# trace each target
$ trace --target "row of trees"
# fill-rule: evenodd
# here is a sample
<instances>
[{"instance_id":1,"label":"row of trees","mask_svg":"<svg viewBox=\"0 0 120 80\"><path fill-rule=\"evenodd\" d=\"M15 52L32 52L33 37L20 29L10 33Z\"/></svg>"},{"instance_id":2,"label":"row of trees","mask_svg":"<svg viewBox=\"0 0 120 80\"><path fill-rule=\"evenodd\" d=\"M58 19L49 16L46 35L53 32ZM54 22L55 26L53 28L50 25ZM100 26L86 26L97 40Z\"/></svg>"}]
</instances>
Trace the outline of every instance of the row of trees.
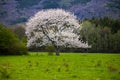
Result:
<instances>
[{"instance_id":1,"label":"row of trees","mask_svg":"<svg viewBox=\"0 0 120 80\"><path fill-rule=\"evenodd\" d=\"M72 48L62 48L61 51L65 51L66 52L71 51L76 52L80 52L80 51L84 52L88 51L86 52L120 52L120 44L119 46L120 42L120 19L115 20L113 19L107 18L109 17L103 17L105 18L96 19L98 18L93 18L90 20L84 20L84 21L80 23L82 27L81 31L80 32L80 36L84 42L88 42L92 47L89 49ZM23 24L21 27L21 25L17 27L16 26L14 27L10 27L11 31L18 35L19 39L23 41L26 45L27 40L26 42L25 31L25 27ZM49 47L51 46L46 46L42 47L33 47L32 46L31 51L48 51L52 52L54 51L53 46Z\"/></svg>"},{"instance_id":2,"label":"row of trees","mask_svg":"<svg viewBox=\"0 0 120 80\"><path fill-rule=\"evenodd\" d=\"M60 51L64 51L81 52L79 51L86 52L120 52L120 21L119 19L117 20L110 19L105 17L106 18L100 19L96 19L94 18L90 20L84 20L81 24L82 28L80 32L81 37L84 42L88 42L92 47L90 49L70 48L65 48ZM24 25L8 27L6 28L4 25L0 24L0 55L11 55L18 54L16 55L22 54L26 54L27 52L26 44L27 40L25 34L25 27ZM31 48L31 51L43 51L54 52L54 50L53 46L43 46L45 47L40 47L34 48L36 47Z\"/></svg>"},{"instance_id":3,"label":"row of trees","mask_svg":"<svg viewBox=\"0 0 120 80\"><path fill-rule=\"evenodd\" d=\"M80 34L81 34L82 39L86 42L87 42L91 45L92 45L91 49L87 50L90 52L120 52L120 19L116 20L114 20L106 17L102 19L96 19L94 18L90 20L86 20L81 23L83 24L81 24L83 28L82 29Z\"/></svg>"}]
</instances>

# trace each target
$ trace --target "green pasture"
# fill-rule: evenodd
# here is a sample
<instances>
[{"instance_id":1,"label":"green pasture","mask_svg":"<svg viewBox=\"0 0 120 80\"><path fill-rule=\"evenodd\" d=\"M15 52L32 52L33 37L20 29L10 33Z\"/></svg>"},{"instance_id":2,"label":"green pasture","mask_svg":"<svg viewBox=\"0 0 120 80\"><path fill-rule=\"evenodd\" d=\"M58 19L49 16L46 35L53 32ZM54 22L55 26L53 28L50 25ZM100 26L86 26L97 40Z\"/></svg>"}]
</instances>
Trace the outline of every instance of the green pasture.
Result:
<instances>
[{"instance_id":1,"label":"green pasture","mask_svg":"<svg viewBox=\"0 0 120 80\"><path fill-rule=\"evenodd\" d=\"M40 52L42 53L31 52L30 55L18 56L0 56L0 80L120 80L120 54L110 54L90 53L92 54L86 53L65 53L67 54L61 53L61 55L59 56L54 56L56 55L50 56L48 56L47 53Z\"/></svg>"}]
</instances>

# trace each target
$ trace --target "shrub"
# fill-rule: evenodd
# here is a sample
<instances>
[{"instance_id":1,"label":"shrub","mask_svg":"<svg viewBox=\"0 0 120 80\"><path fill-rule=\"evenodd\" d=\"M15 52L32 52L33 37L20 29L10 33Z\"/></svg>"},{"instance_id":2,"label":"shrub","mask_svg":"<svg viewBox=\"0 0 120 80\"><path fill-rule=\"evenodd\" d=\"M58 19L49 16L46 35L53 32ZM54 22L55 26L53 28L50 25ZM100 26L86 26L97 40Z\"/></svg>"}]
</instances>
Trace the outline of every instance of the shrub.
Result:
<instances>
[{"instance_id":1,"label":"shrub","mask_svg":"<svg viewBox=\"0 0 120 80\"><path fill-rule=\"evenodd\" d=\"M0 24L0 55L18 55L27 54L27 49L24 43L18 39L18 37L12 32L7 28L4 27L4 25Z\"/></svg>"},{"instance_id":2,"label":"shrub","mask_svg":"<svg viewBox=\"0 0 120 80\"><path fill-rule=\"evenodd\" d=\"M53 55L53 53L55 50L53 46L51 45L49 45L45 47L45 51L46 49L48 51L48 55Z\"/></svg>"}]
</instances>

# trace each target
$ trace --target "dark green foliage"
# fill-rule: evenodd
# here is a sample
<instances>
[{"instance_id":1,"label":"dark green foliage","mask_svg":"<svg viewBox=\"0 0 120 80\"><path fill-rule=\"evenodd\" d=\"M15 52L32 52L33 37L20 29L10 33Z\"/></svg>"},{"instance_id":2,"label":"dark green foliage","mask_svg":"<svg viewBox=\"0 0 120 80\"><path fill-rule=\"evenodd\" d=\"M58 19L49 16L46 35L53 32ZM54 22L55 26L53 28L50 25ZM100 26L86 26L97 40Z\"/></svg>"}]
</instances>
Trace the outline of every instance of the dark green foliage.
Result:
<instances>
[{"instance_id":1,"label":"dark green foliage","mask_svg":"<svg viewBox=\"0 0 120 80\"><path fill-rule=\"evenodd\" d=\"M120 22L119 18L118 20L113 20L108 18L105 18L101 19L95 19L83 21L82 25L83 27L80 33L81 37L84 42L88 42L92 47L93 48L89 49L89 52L115 52L119 53L120 51L120 44L119 46L120 42L120 25L119 20Z\"/></svg>"},{"instance_id":2,"label":"dark green foliage","mask_svg":"<svg viewBox=\"0 0 120 80\"><path fill-rule=\"evenodd\" d=\"M24 43L18 39L18 37L7 28L4 28L4 25L0 24L0 55L18 55L27 54L27 49Z\"/></svg>"},{"instance_id":3,"label":"dark green foliage","mask_svg":"<svg viewBox=\"0 0 120 80\"><path fill-rule=\"evenodd\" d=\"M55 48L51 45L49 45L45 47L46 48L44 49L48 51L48 55L53 55L53 54L55 50Z\"/></svg>"},{"instance_id":4,"label":"dark green foliage","mask_svg":"<svg viewBox=\"0 0 120 80\"><path fill-rule=\"evenodd\" d=\"M110 28L111 28L111 32L114 33L116 33L120 28L120 19L116 19L116 20L106 17L102 18L99 19L97 18L93 18L90 20L89 21L93 23L94 25L95 23L95 27L98 27L100 25L102 27L106 27L106 26Z\"/></svg>"},{"instance_id":5,"label":"dark green foliage","mask_svg":"<svg viewBox=\"0 0 120 80\"><path fill-rule=\"evenodd\" d=\"M10 27L10 30L17 35L19 39L26 43L27 41L27 39L25 33L25 26L24 25L20 25L18 26L14 26Z\"/></svg>"},{"instance_id":6,"label":"dark green foliage","mask_svg":"<svg viewBox=\"0 0 120 80\"><path fill-rule=\"evenodd\" d=\"M109 49L112 50L114 51L112 52L120 52L120 30L115 34L111 34L110 37L110 45Z\"/></svg>"}]
</instances>

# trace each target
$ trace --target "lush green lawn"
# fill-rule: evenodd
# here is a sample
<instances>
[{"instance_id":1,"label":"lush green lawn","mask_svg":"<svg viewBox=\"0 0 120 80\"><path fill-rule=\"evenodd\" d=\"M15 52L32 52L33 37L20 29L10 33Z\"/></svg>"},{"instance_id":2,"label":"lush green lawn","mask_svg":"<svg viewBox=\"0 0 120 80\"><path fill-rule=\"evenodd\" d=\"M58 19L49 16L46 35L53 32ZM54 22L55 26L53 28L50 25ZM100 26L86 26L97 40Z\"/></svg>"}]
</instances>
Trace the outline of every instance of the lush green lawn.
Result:
<instances>
[{"instance_id":1,"label":"lush green lawn","mask_svg":"<svg viewBox=\"0 0 120 80\"><path fill-rule=\"evenodd\" d=\"M40 53L39 55L31 53L31 55L23 56L1 56L0 59L0 76L1 76L3 80L120 80L120 54L85 54L87 53L75 54L72 53L68 54L62 54L59 56L50 56L43 54L45 53Z\"/></svg>"}]
</instances>

